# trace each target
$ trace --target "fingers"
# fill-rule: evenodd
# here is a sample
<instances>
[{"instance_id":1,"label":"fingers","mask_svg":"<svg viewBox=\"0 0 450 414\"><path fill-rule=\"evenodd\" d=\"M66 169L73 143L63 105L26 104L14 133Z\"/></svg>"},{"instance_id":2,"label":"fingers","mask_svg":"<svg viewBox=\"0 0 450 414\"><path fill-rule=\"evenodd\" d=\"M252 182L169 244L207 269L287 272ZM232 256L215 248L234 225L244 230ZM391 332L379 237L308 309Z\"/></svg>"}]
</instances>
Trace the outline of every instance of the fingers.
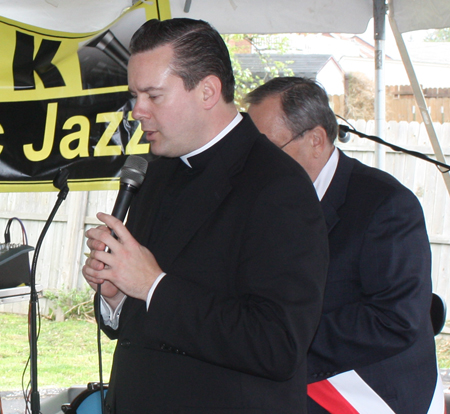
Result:
<instances>
[{"instance_id":1,"label":"fingers","mask_svg":"<svg viewBox=\"0 0 450 414\"><path fill-rule=\"evenodd\" d=\"M103 213L98 213L97 216L98 219L103 222L107 225L109 229L113 230L117 238L117 239L121 239L122 243L126 243L131 240L135 240L131 234L122 222L118 219L110 215Z\"/></svg>"},{"instance_id":2,"label":"fingers","mask_svg":"<svg viewBox=\"0 0 450 414\"><path fill-rule=\"evenodd\" d=\"M107 226L100 226L89 229L86 233L86 237L88 238L87 245L91 250L101 251L105 251L107 247L113 251L113 247L118 248L117 239L122 244L127 243L127 241L134 241L133 237L121 221L110 215L103 213L98 213L97 216L100 221L104 222ZM111 234L112 230L114 232L115 238Z\"/></svg>"},{"instance_id":3,"label":"fingers","mask_svg":"<svg viewBox=\"0 0 450 414\"><path fill-rule=\"evenodd\" d=\"M82 273L86 280L90 284L100 284L104 282L104 278L100 276L100 272L105 268L105 264L97 260L90 256L86 261L82 269Z\"/></svg>"},{"instance_id":4,"label":"fingers","mask_svg":"<svg viewBox=\"0 0 450 414\"><path fill-rule=\"evenodd\" d=\"M88 239L87 241L87 245L91 250L98 250L103 251L107 248L105 242L101 241L101 237L99 237L103 234L108 235L112 232L111 231L107 226L102 225L97 227L89 229L85 234Z\"/></svg>"},{"instance_id":5,"label":"fingers","mask_svg":"<svg viewBox=\"0 0 450 414\"><path fill-rule=\"evenodd\" d=\"M89 284L102 284L102 296L104 296L104 287L106 287L107 296L111 298L117 292L140 299L145 300L154 281L162 272L152 253L146 248L140 245L120 220L108 214L98 213L96 217L108 227L102 226L90 229L85 233L88 238L88 246L91 250L90 255L83 269L83 274ZM117 239L110 234L112 230Z\"/></svg>"},{"instance_id":6,"label":"fingers","mask_svg":"<svg viewBox=\"0 0 450 414\"><path fill-rule=\"evenodd\" d=\"M134 240L131 235L120 220L110 215L98 212L97 217L106 224L90 229L86 232L87 244L91 251L87 259L83 268L83 274L89 283L97 284L102 283L115 275L108 271L114 264L115 258L113 253L119 251L123 245L120 238L123 237ZM111 229L119 239L119 241L111 235Z\"/></svg>"},{"instance_id":7,"label":"fingers","mask_svg":"<svg viewBox=\"0 0 450 414\"><path fill-rule=\"evenodd\" d=\"M92 251L90 255L86 260L85 264L89 267L95 271L100 271L104 269L105 267L105 263L95 258L98 252L94 251Z\"/></svg>"}]
</instances>

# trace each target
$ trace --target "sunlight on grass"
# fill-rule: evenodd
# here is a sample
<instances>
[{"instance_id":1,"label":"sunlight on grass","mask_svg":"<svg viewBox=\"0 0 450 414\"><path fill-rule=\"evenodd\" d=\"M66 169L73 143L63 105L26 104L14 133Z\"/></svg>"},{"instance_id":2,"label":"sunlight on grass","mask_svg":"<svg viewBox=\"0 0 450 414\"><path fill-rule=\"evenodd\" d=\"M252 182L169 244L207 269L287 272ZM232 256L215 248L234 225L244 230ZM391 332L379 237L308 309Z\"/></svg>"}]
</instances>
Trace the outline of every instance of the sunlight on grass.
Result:
<instances>
[{"instance_id":1,"label":"sunlight on grass","mask_svg":"<svg viewBox=\"0 0 450 414\"><path fill-rule=\"evenodd\" d=\"M42 319L40 336L38 342L38 388L66 388L76 385L85 385L89 382L99 381L96 330L96 325L86 321L69 320L64 322L58 322ZM14 391L22 389L22 374L29 355L27 316L0 313L0 391ZM450 368L450 335L439 335L436 339L437 356L440 368ZM104 382L108 382L115 342L110 340L102 333L102 343L103 375ZM29 368L25 377L26 386L30 377Z\"/></svg>"},{"instance_id":2,"label":"sunlight on grass","mask_svg":"<svg viewBox=\"0 0 450 414\"><path fill-rule=\"evenodd\" d=\"M446 369L450 368L450 335L439 335L436 339L436 347L438 359L438 366L442 369Z\"/></svg>"},{"instance_id":3,"label":"sunlight on grass","mask_svg":"<svg viewBox=\"0 0 450 414\"><path fill-rule=\"evenodd\" d=\"M84 321L69 320L64 322L57 322L41 319L41 329L38 344L38 388L49 388L54 387L63 388L78 385L85 385L89 382L95 382L99 380L96 328L95 324ZM22 374L29 355L27 315L0 314L0 391L22 390ZM103 380L108 383L115 342L110 340L102 333ZM29 367L25 376L25 386L30 378Z\"/></svg>"}]
</instances>

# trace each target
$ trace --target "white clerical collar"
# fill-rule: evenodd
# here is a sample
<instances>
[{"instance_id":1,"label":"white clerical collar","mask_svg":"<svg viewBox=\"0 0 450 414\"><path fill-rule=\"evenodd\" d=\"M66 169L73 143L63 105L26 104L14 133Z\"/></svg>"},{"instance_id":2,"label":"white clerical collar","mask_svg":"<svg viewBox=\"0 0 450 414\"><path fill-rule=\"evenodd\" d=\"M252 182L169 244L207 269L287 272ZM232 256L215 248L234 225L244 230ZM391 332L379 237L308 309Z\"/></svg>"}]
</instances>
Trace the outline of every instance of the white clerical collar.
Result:
<instances>
[{"instance_id":1,"label":"white clerical collar","mask_svg":"<svg viewBox=\"0 0 450 414\"><path fill-rule=\"evenodd\" d=\"M188 166L192 168L188 160L191 157L199 154L203 152L214 145L218 142L230 132L243 118L242 113L238 112L234 119L230 123L227 127L220 132L216 137L200 148L180 157L181 160Z\"/></svg>"},{"instance_id":2,"label":"white clerical collar","mask_svg":"<svg viewBox=\"0 0 450 414\"><path fill-rule=\"evenodd\" d=\"M334 151L314 182L314 186L319 200L321 200L325 194L334 176L337 166L339 159L339 150L335 147Z\"/></svg>"}]
</instances>

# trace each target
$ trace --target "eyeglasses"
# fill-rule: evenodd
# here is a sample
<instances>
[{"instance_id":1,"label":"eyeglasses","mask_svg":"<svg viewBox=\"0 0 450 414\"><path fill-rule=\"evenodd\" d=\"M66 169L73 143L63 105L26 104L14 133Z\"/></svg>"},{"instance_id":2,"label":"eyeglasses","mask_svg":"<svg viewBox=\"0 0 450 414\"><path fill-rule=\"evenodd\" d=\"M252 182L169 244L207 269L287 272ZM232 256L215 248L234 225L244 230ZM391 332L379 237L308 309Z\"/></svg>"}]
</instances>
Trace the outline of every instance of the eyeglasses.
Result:
<instances>
[{"instance_id":1,"label":"eyeglasses","mask_svg":"<svg viewBox=\"0 0 450 414\"><path fill-rule=\"evenodd\" d=\"M313 129L315 128L308 128L306 129L300 133L296 135L286 143L278 148L282 149L288 145L290 143L296 139L296 138L301 137L307 132Z\"/></svg>"}]
</instances>

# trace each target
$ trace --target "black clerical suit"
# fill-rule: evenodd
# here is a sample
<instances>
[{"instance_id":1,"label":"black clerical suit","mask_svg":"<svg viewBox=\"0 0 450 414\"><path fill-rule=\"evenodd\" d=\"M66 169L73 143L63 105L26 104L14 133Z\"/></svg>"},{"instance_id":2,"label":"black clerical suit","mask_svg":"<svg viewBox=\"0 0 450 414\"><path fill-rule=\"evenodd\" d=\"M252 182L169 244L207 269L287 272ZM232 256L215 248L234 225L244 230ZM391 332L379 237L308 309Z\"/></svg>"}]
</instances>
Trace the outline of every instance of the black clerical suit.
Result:
<instances>
[{"instance_id":1,"label":"black clerical suit","mask_svg":"<svg viewBox=\"0 0 450 414\"><path fill-rule=\"evenodd\" d=\"M319 321L328 260L326 228L318 200L309 178L301 167L259 133L246 114L235 128L213 147L189 160L194 168L187 170L180 159L160 158L150 163L146 178L131 208L127 225L139 242L149 248L166 275L155 289L148 311L144 301L127 297L122 310L118 331L102 326L111 338L118 338L107 401L108 410L119 414L136 413L218 414L233 413L301 414L306 412L306 353Z\"/></svg>"}]
</instances>

